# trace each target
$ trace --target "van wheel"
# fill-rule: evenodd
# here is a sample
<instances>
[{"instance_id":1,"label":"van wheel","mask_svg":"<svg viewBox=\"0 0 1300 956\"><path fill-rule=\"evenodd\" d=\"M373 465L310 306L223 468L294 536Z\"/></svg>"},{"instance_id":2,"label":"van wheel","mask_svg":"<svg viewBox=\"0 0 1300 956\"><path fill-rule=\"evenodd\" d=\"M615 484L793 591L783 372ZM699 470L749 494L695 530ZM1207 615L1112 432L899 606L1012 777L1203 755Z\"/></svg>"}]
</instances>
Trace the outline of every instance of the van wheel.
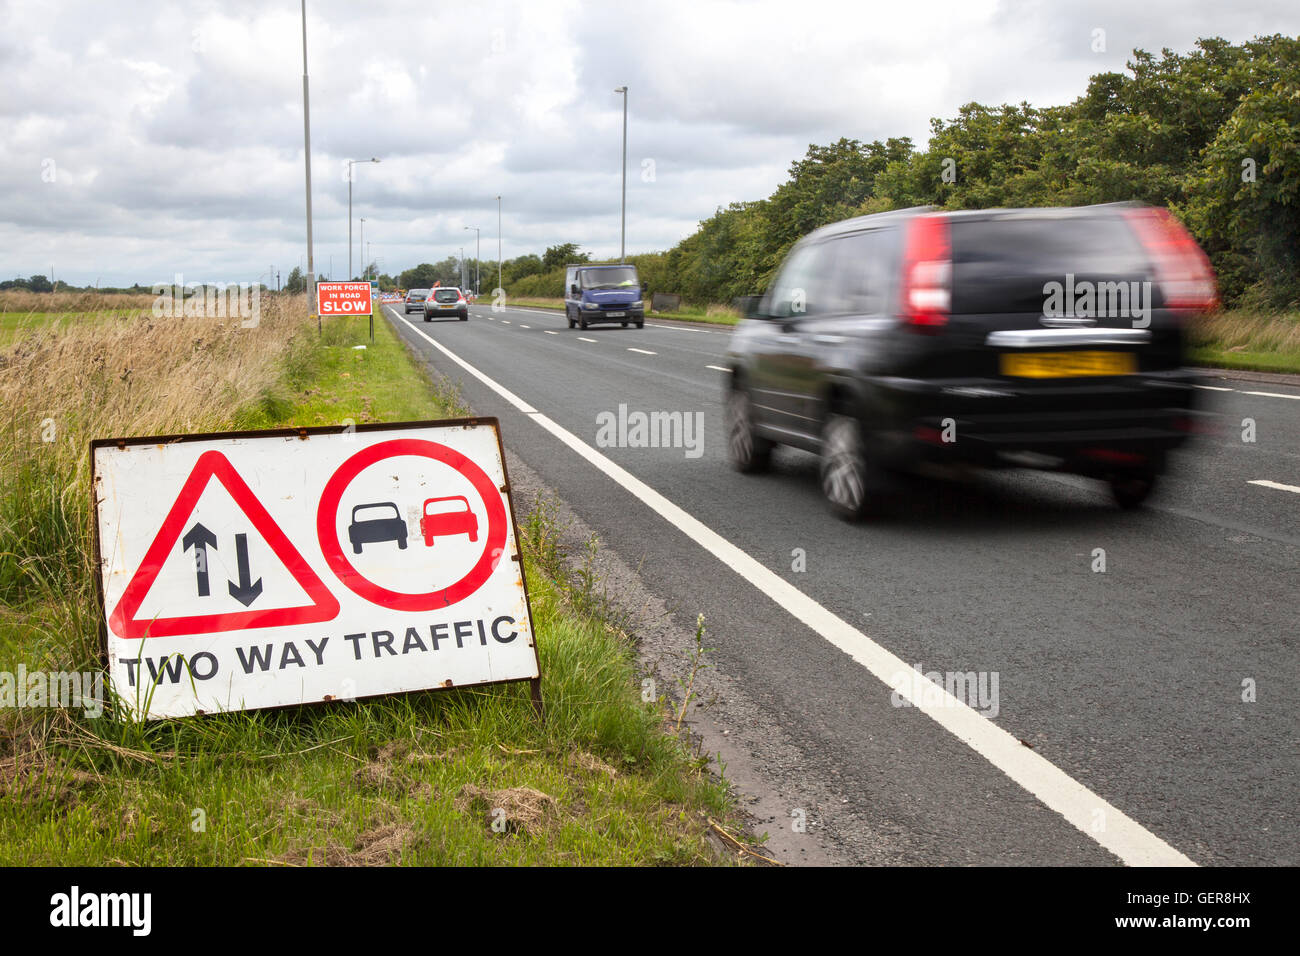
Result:
<instances>
[{"instance_id":1,"label":"van wheel","mask_svg":"<svg viewBox=\"0 0 1300 956\"><path fill-rule=\"evenodd\" d=\"M588 325L587 320L585 316L580 316L578 322L580 329L584 330L588 330Z\"/></svg>"},{"instance_id":2,"label":"van wheel","mask_svg":"<svg viewBox=\"0 0 1300 956\"><path fill-rule=\"evenodd\" d=\"M640 320L636 322L636 329L644 329L644 320Z\"/></svg>"},{"instance_id":3,"label":"van wheel","mask_svg":"<svg viewBox=\"0 0 1300 956\"><path fill-rule=\"evenodd\" d=\"M629 323L627 322L621 322L621 327L625 329L628 328Z\"/></svg>"},{"instance_id":4,"label":"van wheel","mask_svg":"<svg viewBox=\"0 0 1300 956\"><path fill-rule=\"evenodd\" d=\"M1137 471L1113 476L1108 480L1112 496L1115 502L1121 509L1132 510L1141 506L1150 495L1156 486L1157 476L1151 471Z\"/></svg>"},{"instance_id":5,"label":"van wheel","mask_svg":"<svg viewBox=\"0 0 1300 956\"><path fill-rule=\"evenodd\" d=\"M725 410L725 428L727 437L729 458L733 467L742 473L756 473L766 470L770 463L773 442L755 434L752 403L747 391L742 387L735 387L728 395Z\"/></svg>"},{"instance_id":6,"label":"van wheel","mask_svg":"<svg viewBox=\"0 0 1300 956\"><path fill-rule=\"evenodd\" d=\"M566 319L568 324L568 328L571 329L575 328L576 323L570 311L566 308Z\"/></svg>"},{"instance_id":7,"label":"van wheel","mask_svg":"<svg viewBox=\"0 0 1300 956\"><path fill-rule=\"evenodd\" d=\"M862 431L858 420L843 415L832 414L827 419L822 432L821 466L820 470L822 490L833 512L845 520L853 521L862 518L868 510L869 492L869 468L866 461Z\"/></svg>"}]
</instances>

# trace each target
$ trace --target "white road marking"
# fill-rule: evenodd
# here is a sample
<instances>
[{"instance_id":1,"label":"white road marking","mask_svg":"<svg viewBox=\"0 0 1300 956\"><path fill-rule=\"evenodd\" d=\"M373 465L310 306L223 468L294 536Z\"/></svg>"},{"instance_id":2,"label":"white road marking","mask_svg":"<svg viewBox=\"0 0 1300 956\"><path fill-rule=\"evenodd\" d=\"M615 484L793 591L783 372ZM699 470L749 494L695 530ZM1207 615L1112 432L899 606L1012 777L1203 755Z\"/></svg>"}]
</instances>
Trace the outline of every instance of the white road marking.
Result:
<instances>
[{"instance_id":1,"label":"white road marking","mask_svg":"<svg viewBox=\"0 0 1300 956\"><path fill-rule=\"evenodd\" d=\"M691 333L731 335L731 327L728 327L725 331L721 330L709 329L685 328L681 326L673 326L654 323L646 323L651 327Z\"/></svg>"},{"instance_id":2,"label":"white road marking","mask_svg":"<svg viewBox=\"0 0 1300 956\"><path fill-rule=\"evenodd\" d=\"M1242 393L1247 395L1269 397L1286 398L1284 399L1300 400L1300 395L1296 395L1258 391L1243 391Z\"/></svg>"},{"instance_id":3,"label":"white road marking","mask_svg":"<svg viewBox=\"0 0 1300 956\"><path fill-rule=\"evenodd\" d=\"M552 330L542 330L547 334L551 334L556 335L560 334L556 331Z\"/></svg>"},{"instance_id":4,"label":"white road marking","mask_svg":"<svg viewBox=\"0 0 1300 956\"><path fill-rule=\"evenodd\" d=\"M513 324L508 320L502 319L503 324Z\"/></svg>"},{"instance_id":5,"label":"white road marking","mask_svg":"<svg viewBox=\"0 0 1300 956\"><path fill-rule=\"evenodd\" d=\"M531 329L531 326L522 324L521 323L520 328L527 329Z\"/></svg>"},{"instance_id":6,"label":"white road marking","mask_svg":"<svg viewBox=\"0 0 1300 956\"><path fill-rule=\"evenodd\" d=\"M916 693L913 682L897 680L897 675L911 675L912 667L636 477L407 321L412 331L533 420L794 617L841 650L919 710L972 749L1064 819L1128 865L1159 866L1196 866L1192 860L1058 768L1020 740L939 686L924 681L924 692ZM1095 830L1098 818L1106 824Z\"/></svg>"},{"instance_id":7,"label":"white road marking","mask_svg":"<svg viewBox=\"0 0 1300 956\"><path fill-rule=\"evenodd\" d=\"M598 340L593 339L585 337L580 336L577 338L581 341L591 343L596 343Z\"/></svg>"},{"instance_id":8,"label":"white road marking","mask_svg":"<svg viewBox=\"0 0 1300 956\"><path fill-rule=\"evenodd\" d=\"M1247 390L1224 387L1220 387L1196 384L1194 387L1205 390L1209 390L1221 392L1235 392L1246 395L1266 397L1272 397L1295 400L1300 400L1300 394L1273 393L1273 392Z\"/></svg>"},{"instance_id":9,"label":"white road marking","mask_svg":"<svg viewBox=\"0 0 1300 956\"><path fill-rule=\"evenodd\" d=\"M656 355L656 352L642 349L629 347L627 350L633 352L649 355Z\"/></svg>"},{"instance_id":10,"label":"white road marking","mask_svg":"<svg viewBox=\"0 0 1300 956\"><path fill-rule=\"evenodd\" d=\"M722 372L731 372L731 369L714 365L706 365L706 368Z\"/></svg>"},{"instance_id":11,"label":"white road marking","mask_svg":"<svg viewBox=\"0 0 1300 956\"><path fill-rule=\"evenodd\" d=\"M1267 480L1251 480L1246 483L1250 484L1273 489L1287 491L1300 494L1300 486L1290 485Z\"/></svg>"}]
</instances>

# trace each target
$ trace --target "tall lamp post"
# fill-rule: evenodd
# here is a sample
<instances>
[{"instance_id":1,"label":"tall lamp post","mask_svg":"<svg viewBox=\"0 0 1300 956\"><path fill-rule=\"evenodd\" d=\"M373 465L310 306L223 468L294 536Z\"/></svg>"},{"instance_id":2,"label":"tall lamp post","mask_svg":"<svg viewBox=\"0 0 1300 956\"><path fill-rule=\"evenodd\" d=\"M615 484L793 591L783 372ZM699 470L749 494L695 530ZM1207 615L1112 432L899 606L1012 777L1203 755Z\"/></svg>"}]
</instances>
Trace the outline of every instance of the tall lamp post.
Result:
<instances>
[{"instance_id":1,"label":"tall lamp post","mask_svg":"<svg viewBox=\"0 0 1300 956\"><path fill-rule=\"evenodd\" d=\"M303 47L303 89L304 111L304 148L306 204L307 252L307 270L306 283L309 296L309 315L316 310L313 247L310 135L309 83L307 61L307 48L305 0L301 0Z\"/></svg>"},{"instance_id":2,"label":"tall lamp post","mask_svg":"<svg viewBox=\"0 0 1300 956\"><path fill-rule=\"evenodd\" d=\"M360 228L359 247L364 250L364 222L366 221L363 216L360 220ZM365 265L363 263L363 273L365 269Z\"/></svg>"},{"instance_id":3,"label":"tall lamp post","mask_svg":"<svg viewBox=\"0 0 1300 956\"><path fill-rule=\"evenodd\" d=\"M473 229L476 233L476 260L475 281L474 292L476 296L480 293L479 273L480 245L479 243L480 235L480 229L476 226L465 226L465 230Z\"/></svg>"},{"instance_id":4,"label":"tall lamp post","mask_svg":"<svg viewBox=\"0 0 1300 956\"><path fill-rule=\"evenodd\" d=\"M502 255L501 232L501 200L502 198L499 194L496 198L498 202L498 279L497 289L502 289Z\"/></svg>"},{"instance_id":5,"label":"tall lamp post","mask_svg":"<svg viewBox=\"0 0 1300 956\"><path fill-rule=\"evenodd\" d=\"M620 255L620 262L625 261L625 239L626 205L627 138L627 102L628 86L620 86L613 91L623 95L623 129L622 152L622 201Z\"/></svg>"},{"instance_id":6,"label":"tall lamp post","mask_svg":"<svg viewBox=\"0 0 1300 956\"><path fill-rule=\"evenodd\" d=\"M373 158L362 160L347 160L348 171L349 199L349 256L348 279L350 280L354 274L353 270L352 253L352 188L353 174L352 167L357 164L372 163L379 163L380 159L371 157Z\"/></svg>"}]
</instances>

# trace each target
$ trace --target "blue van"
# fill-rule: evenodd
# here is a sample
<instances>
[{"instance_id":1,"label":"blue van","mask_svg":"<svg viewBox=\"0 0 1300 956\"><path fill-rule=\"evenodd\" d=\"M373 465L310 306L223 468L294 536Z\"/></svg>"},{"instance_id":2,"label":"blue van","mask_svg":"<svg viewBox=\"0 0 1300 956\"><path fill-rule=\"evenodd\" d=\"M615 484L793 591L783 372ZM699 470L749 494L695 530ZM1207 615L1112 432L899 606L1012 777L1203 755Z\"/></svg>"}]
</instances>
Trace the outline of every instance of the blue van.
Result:
<instances>
[{"instance_id":1,"label":"blue van","mask_svg":"<svg viewBox=\"0 0 1300 956\"><path fill-rule=\"evenodd\" d=\"M635 265L626 264L598 265L577 264L566 267L565 286L565 308L568 327L585 329L594 324L620 324L625 328L634 322L638 329L644 326L644 284L640 282Z\"/></svg>"}]
</instances>

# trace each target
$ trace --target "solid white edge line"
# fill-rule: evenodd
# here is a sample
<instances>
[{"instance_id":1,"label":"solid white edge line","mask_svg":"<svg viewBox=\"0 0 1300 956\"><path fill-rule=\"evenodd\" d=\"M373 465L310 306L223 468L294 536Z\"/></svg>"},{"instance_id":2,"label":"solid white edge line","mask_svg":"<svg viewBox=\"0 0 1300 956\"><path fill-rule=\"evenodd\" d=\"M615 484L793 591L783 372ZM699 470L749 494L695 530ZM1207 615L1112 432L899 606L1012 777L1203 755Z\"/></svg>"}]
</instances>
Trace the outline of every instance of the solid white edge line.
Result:
<instances>
[{"instance_id":1,"label":"solid white edge line","mask_svg":"<svg viewBox=\"0 0 1300 956\"><path fill-rule=\"evenodd\" d=\"M1236 390L1228 387L1220 387L1197 384L1192 387L1200 389L1218 391L1222 392L1225 391L1234 391Z\"/></svg>"},{"instance_id":2,"label":"solid white edge line","mask_svg":"<svg viewBox=\"0 0 1300 956\"><path fill-rule=\"evenodd\" d=\"M1255 485L1272 489L1287 491L1300 494L1300 486L1290 485L1268 480L1249 480L1247 484Z\"/></svg>"},{"instance_id":3,"label":"solid white edge line","mask_svg":"<svg viewBox=\"0 0 1300 956\"><path fill-rule=\"evenodd\" d=\"M1130 866L1196 866L1192 860L1154 834L943 688L927 681L917 694L910 678L913 668L633 475L534 408L403 318L413 331L633 495L798 620L851 657L917 709L943 727L1076 828Z\"/></svg>"}]
</instances>

